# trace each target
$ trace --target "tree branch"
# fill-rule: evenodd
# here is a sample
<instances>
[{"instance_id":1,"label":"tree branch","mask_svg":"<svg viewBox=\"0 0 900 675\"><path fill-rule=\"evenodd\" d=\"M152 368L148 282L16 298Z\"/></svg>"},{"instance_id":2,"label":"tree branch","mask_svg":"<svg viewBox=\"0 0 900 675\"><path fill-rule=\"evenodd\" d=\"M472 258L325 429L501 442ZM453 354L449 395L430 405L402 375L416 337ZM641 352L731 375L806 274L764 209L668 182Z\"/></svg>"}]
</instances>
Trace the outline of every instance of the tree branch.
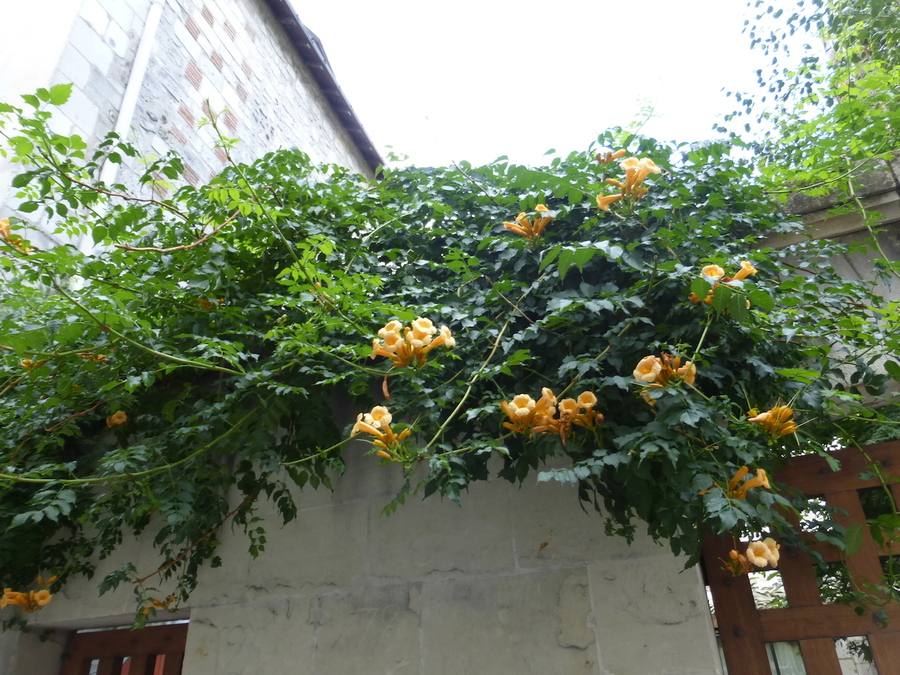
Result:
<instances>
[{"instance_id":1,"label":"tree branch","mask_svg":"<svg viewBox=\"0 0 900 675\"><path fill-rule=\"evenodd\" d=\"M106 403L108 399L103 399L91 408L78 413L73 414L62 421L50 427L45 429L45 432L50 433L71 420L89 413L101 406L102 404Z\"/></svg>"},{"instance_id":2,"label":"tree branch","mask_svg":"<svg viewBox=\"0 0 900 675\"><path fill-rule=\"evenodd\" d=\"M143 203L152 203L180 216L185 220L190 220L189 216L175 207L158 200L150 198L142 198L110 191L79 180L71 176L66 173L54 163L59 174L67 180L84 188L104 195L121 199L127 201L133 201Z\"/></svg>"},{"instance_id":3,"label":"tree branch","mask_svg":"<svg viewBox=\"0 0 900 675\"><path fill-rule=\"evenodd\" d=\"M179 555L153 572L133 582L136 585L142 584L150 578L169 569L184 559L191 550L218 531L224 524L249 502L256 498L257 493L251 493L234 509L227 514L217 525L181 551Z\"/></svg>"},{"instance_id":4,"label":"tree branch","mask_svg":"<svg viewBox=\"0 0 900 675\"><path fill-rule=\"evenodd\" d=\"M190 244L181 245L167 248L147 247L134 247L123 244L114 244L117 248L128 251L143 252L150 252L167 253L182 250L187 250L199 246L221 231L224 227L233 221L240 214L240 210L236 210L230 217L217 227L199 239Z\"/></svg>"}]
</instances>

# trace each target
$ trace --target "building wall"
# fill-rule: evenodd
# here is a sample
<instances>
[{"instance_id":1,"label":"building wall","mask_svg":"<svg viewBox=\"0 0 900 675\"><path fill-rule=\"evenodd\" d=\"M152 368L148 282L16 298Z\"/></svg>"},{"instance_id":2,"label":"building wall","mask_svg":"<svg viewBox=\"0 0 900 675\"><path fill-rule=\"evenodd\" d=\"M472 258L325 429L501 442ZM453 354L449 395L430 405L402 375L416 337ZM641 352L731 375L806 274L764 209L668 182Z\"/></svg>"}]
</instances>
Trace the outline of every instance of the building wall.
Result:
<instances>
[{"instance_id":1,"label":"building wall","mask_svg":"<svg viewBox=\"0 0 900 675\"><path fill-rule=\"evenodd\" d=\"M645 536L631 544L604 535L600 516L580 510L573 490L556 484L529 484L521 488L500 480L473 485L460 506L435 498L410 500L389 517L380 513L402 482L399 466L382 467L357 444L347 450L348 473L336 480L335 490L300 495L298 520L282 527L274 516L268 516L267 549L255 561L246 553L247 541L223 528L223 567L204 570L201 584L179 616L190 616L184 674L199 675L291 672L315 675L452 674L712 675L721 672L706 597L697 567L683 571L683 562ZM53 629L44 656L61 652L67 628L130 623L135 609L132 591L127 587L97 598L99 576L129 560L138 560L140 573L148 573L158 566L146 539L127 541L120 558L104 562L94 580L72 582L42 611L33 615L34 630ZM0 671L14 675L56 675L50 667L36 665L27 641L20 651L21 667L8 646L5 671L0 641ZM172 590L163 582L158 591L162 598Z\"/></svg>"},{"instance_id":2,"label":"building wall","mask_svg":"<svg viewBox=\"0 0 900 675\"><path fill-rule=\"evenodd\" d=\"M28 89L68 82L74 83L71 99L54 118L54 132L80 135L92 146L115 126L152 5L159 3L163 7L144 80L127 135L148 155L161 156L172 149L185 159L185 180L198 186L222 171L226 161L223 150L214 149L215 135L210 127L196 128L212 111L219 114L223 133L242 140L233 154L236 161L250 161L273 149L299 147L316 161L339 164L371 176L371 171L263 0L83 0L77 16L63 15L51 25L62 26L55 32L64 38L66 24L71 26L68 39L59 55L55 68L48 66L22 81L4 83L3 95L16 104L11 87L28 85ZM0 166L0 217L17 214L6 190L12 169ZM134 187L137 166L123 167L116 179ZM33 51L43 38L19 46ZM41 0L40 7L53 0Z\"/></svg>"},{"instance_id":3,"label":"building wall","mask_svg":"<svg viewBox=\"0 0 900 675\"><path fill-rule=\"evenodd\" d=\"M875 215L878 240L884 255L891 260L900 260L900 156L891 162L877 160L872 163L872 170L856 178L855 190L865 212ZM836 195L829 194L813 197L802 194L794 194L787 200L786 211L802 216L807 232L815 238L830 238L845 244L862 243L871 236L862 215L854 205L841 205ZM835 257L831 262L839 273L846 278L878 281L875 291L890 300L900 299L900 289L896 284L888 285L877 279L873 269L872 258L880 257L880 252L855 251ZM778 248L802 241L806 236L802 234L772 235L762 245Z\"/></svg>"},{"instance_id":4,"label":"building wall","mask_svg":"<svg viewBox=\"0 0 900 675\"><path fill-rule=\"evenodd\" d=\"M22 103L19 95L34 92L37 88L48 86L54 74L79 9L78 3L67 0L36 0L26 3L7 3L2 8L3 38L0 42L0 100L17 106ZM15 167L0 157L0 217L7 215L2 206L9 190L9 183L15 174Z\"/></svg>"}]
</instances>

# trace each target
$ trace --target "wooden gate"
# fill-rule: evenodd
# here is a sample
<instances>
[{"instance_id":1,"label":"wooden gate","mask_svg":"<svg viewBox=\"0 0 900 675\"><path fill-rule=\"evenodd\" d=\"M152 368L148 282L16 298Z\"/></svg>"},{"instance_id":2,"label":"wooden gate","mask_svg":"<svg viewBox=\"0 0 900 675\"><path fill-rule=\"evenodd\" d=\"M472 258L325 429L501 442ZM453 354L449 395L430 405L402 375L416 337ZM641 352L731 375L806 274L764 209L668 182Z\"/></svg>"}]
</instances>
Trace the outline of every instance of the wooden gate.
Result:
<instances>
[{"instance_id":1,"label":"wooden gate","mask_svg":"<svg viewBox=\"0 0 900 675\"><path fill-rule=\"evenodd\" d=\"M91 675L92 671L98 675L181 675L188 625L184 623L149 627L137 630L122 629L73 633L70 637L59 675Z\"/></svg>"},{"instance_id":2,"label":"wooden gate","mask_svg":"<svg viewBox=\"0 0 900 675\"><path fill-rule=\"evenodd\" d=\"M748 575L735 577L723 569L732 541L709 535L704 542L704 561L716 611L716 616L729 675L771 675L765 643L798 641L807 675L842 675L833 639L842 637L867 636L879 675L900 674L900 607L888 604L882 615L890 622L884 627L869 612L860 617L848 605L822 602L813 564L807 555L793 547L782 546L779 567L788 607L756 610ZM864 455L855 448L833 453L841 463L841 471L833 472L822 457L814 455L797 458L777 479L846 512L848 516L835 518L843 525L866 521L858 490L881 486L878 479L861 480L860 474L869 471ZM858 552L845 560L853 583L878 582L882 573L881 556L886 555L870 536L868 528L864 528L864 541ZM866 454L891 478L900 479L900 441L865 447ZM832 546L816 544L816 548L828 562L840 561L840 552ZM896 503L900 504L900 482L890 485ZM894 553L900 555L900 546L895 546Z\"/></svg>"}]
</instances>

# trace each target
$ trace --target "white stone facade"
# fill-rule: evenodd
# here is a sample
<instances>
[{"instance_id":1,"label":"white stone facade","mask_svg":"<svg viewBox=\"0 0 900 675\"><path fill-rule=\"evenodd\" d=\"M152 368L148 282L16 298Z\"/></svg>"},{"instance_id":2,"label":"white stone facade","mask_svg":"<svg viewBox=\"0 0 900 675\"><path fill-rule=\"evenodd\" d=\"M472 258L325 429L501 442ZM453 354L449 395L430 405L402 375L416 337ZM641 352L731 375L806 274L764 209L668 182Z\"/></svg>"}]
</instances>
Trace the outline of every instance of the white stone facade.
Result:
<instances>
[{"instance_id":1,"label":"white stone facade","mask_svg":"<svg viewBox=\"0 0 900 675\"><path fill-rule=\"evenodd\" d=\"M60 83L74 84L71 99L54 118L54 132L79 135L91 146L124 121L124 132L145 154L161 156L172 149L186 160L185 180L198 186L219 173L226 163L224 152L214 149L215 136L210 128L197 129L199 120L210 117L206 102L220 117L223 133L242 140L233 157L238 161L250 161L273 149L296 147L308 153L314 161L340 164L371 177L373 167L368 163L264 0L84 0L76 14L77 0L37 0L33 13L21 8L4 17L4 31L20 37L0 47L0 64L13 70L0 76L0 99L19 105L18 95ZM134 110L126 120L119 120L128 83L137 64L135 57L145 35L152 45ZM17 215L7 187L15 169L0 159L0 217ZM133 185L134 172L124 167L115 180ZM146 30L154 11L160 16L155 30ZM22 57L29 51L41 51L34 59Z\"/></svg>"},{"instance_id":2,"label":"white stone facade","mask_svg":"<svg viewBox=\"0 0 900 675\"><path fill-rule=\"evenodd\" d=\"M319 675L417 674L712 675L721 672L707 601L697 567L683 571L683 562L645 536L628 545L623 539L604 536L601 517L581 510L572 489L548 483L518 487L500 479L473 485L459 507L445 500L411 498L390 517L381 513L402 482L399 467L382 467L358 445L347 450L348 472L335 480L335 491L303 492L297 520L282 527L274 515L267 518L267 549L254 561L247 552L247 540L222 528L223 567L205 570L190 603L173 617L190 617L184 675L237 675L286 672ZM97 597L98 578L128 560L140 560L140 572L150 572L160 564L147 542L127 539L119 558L101 563L95 580L74 580L42 611L33 615L34 633L0 635L0 671L9 675L55 675L68 629L131 623L136 606L129 587ZM44 628L53 630L49 640L37 646L35 636Z\"/></svg>"}]
</instances>

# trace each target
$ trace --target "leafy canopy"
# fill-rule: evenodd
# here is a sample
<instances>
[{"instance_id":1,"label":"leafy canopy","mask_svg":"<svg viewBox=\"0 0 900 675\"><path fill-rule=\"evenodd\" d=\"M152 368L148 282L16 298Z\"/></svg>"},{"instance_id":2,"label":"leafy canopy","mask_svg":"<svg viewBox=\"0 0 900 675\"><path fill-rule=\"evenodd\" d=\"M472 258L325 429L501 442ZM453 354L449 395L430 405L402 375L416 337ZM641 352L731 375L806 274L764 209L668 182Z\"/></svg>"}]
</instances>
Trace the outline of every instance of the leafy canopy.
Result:
<instances>
[{"instance_id":1,"label":"leafy canopy","mask_svg":"<svg viewBox=\"0 0 900 675\"><path fill-rule=\"evenodd\" d=\"M875 414L859 401L884 392L888 377L877 365L886 354L893 378L900 374L897 308L873 294L873 282L842 279L827 262L844 247L815 239L774 249L772 236L802 231L802 224L781 213L725 145L671 146L617 131L601 136L594 148L533 169L500 160L482 167L387 169L375 184L336 166L315 166L299 151L279 151L248 165L234 164L200 188L183 184L181 162L174 156L148 161L137 190L96 182L100 164L134 159L135 148L112 135L89 155L82 139L49 131L47 105L64 101L66 90L55 88L26 99L27 111L5 105L7 153L23 167L15 181L21 213L46 218L62 242L88 236L95 246L38 248L27 220L12 217L0 241L0 398L0 585L25 586L40 572L55 574L54 590L74 574L91 574L96 557L109 556L131 532L148 534L166 562L156 570L132 561L100 582L101 592L128 582L137 592L137 621L189 598L202 564L229 564L216 553L223 526L242 528L254 556L265 547L265 530L254 513L261 500L273 501L286 523L295 517L299 490L328 486L341 461L351 430L371 443L373 470L403 470L408 480L388 511L417 491L458 500L470 482L486 479L495 467L509 481L556 480L575 486L579 498L605 515L608 530L631 537L642 520L650 534L697 561L702 527L737 537L765 532L792 540L786 513L810 506L765 479L795 454L827 450ZM843 532L826 513L814 523L817 538L843 545ZM405 361L370 355L396 344L394 333L418 356ZM334 400L361 414L353 429L335 424ZM632 159L617 158L602 146L627 149Z\"/></svg>"}]
</instances>

